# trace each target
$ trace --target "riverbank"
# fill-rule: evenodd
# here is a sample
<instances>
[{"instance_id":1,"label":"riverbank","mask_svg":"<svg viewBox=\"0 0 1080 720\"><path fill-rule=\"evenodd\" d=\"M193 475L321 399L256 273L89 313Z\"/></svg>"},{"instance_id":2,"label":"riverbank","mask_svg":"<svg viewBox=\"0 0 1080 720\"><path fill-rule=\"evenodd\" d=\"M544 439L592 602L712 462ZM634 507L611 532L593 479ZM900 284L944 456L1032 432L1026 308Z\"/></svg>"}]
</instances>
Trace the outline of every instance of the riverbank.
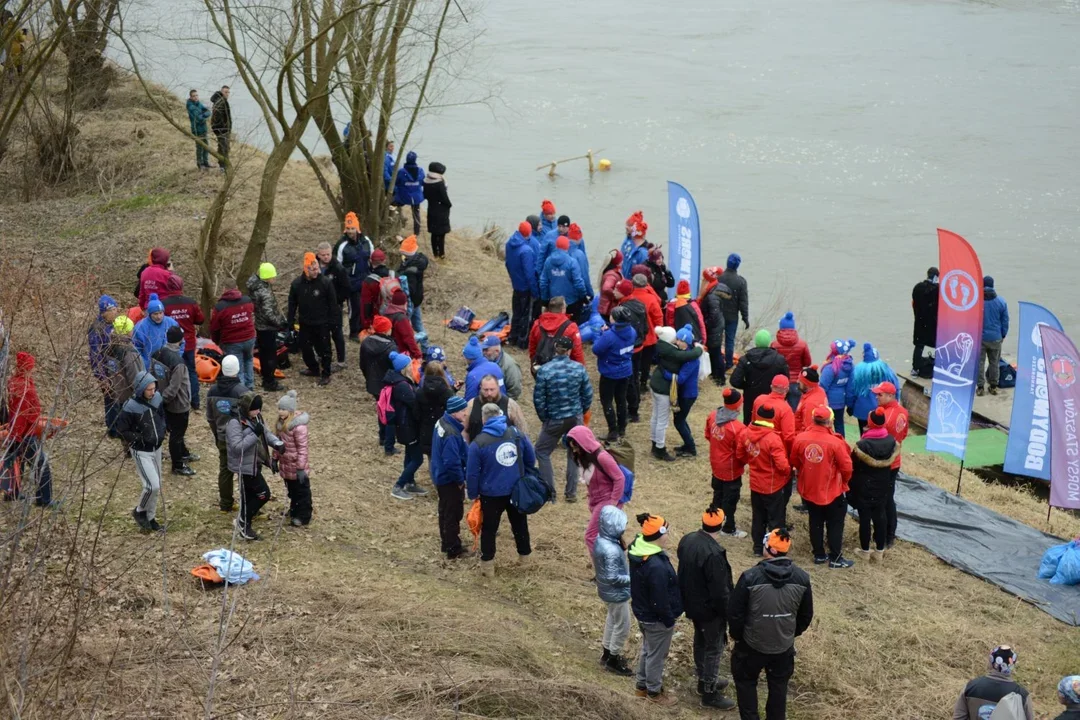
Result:
<instances>
[{"instance_id":1,"label":"riverbank","mask_svg":"<svg viewBox=\"0 0 1080 720\"><path fill-rule=\"evenodd\" d=\"M62 592L48 582L65 571L61 545L49 551L46 575L34 577L38 603L2 615L5 669L18 664L20 619L53 603L60 616L46 615L36 626L44 639L30 656L27 717L92 711L103 717L193 717L202 714L213 676L213 716L354 718L363 717L433 718L452 717L643 719L657 715L633 698L632 682L603 673L596 665L603 618L583 546L586 505L557 504L530 518L535 560L528 568L514 567L508 530L502 532L495 579L482 581L473 561L445 562L439 552L434 497L398 502L388 495L401 461L385 459L375 442L375 413L356 366L357 344L348 344L348 367L324 389L290 371L287 382L311 417L310 433L314 519L306 530L280 526L285 491L277 478L269 481L277 498L255 523L264 540L236 548L254 563L263 580L231 591L224 606L220 591L202 592L188 574L203 552L230 544L230 517L217 511L215 450L202 419L193 417L188 442L202 457L195 478L165 477L164 499L169 531L162 537L140 535L129 517L140 485L113 443L96 447L101 412L85 371L62 394L75 419L73 432L55 447L57 493L66 499L63 511L40 519L41 536L76 544L92 537L95 564ZM1056 680L1080 669L1080 633L993 587L941 563L915 546L900 542L883 566L858 565L845 573L812 566L805 516L795 515L795 561L810 570L817 618L799 642L788 717L798 720L943 718L968 679L983 672L987 650L1004 641L1019 650L1018 678L1033 692L1039 717L1054 717ZM18 168L9 158L0 168L4 276L21 280L0 288L14 346L38 354L43 398L69 363L85 368L85 327L97 292L129 301L135 272L151 245L171 247L178 273L195 284L192 247L220 175L195 171L192 147L148 107L129 80L83 125L80 140L96 154L79 184L62 192L41 190L22 203ZM426 283L425 318L433 342L443 344L459 376L464 335L443 330L439 321L464 304L485 318L507 308L510 285L490 243L464 231L449 237L446 263L433 263ZM282 178L267 257L279 267L281 300L306 251L341 231L307 165L290 163ZM710 493L707 454L669 466L647 458L647 424L631 426L640 466L631 511L664 514L677 537L696 528ZM254 214L261 155L240 145L247 160L225 219L224 272L236 266ZM965 497L1040 528L1045 526L1045 505L1023 490L985 483L965 472ZM670 717L706 717L696 709L690 625L683 619L673 646L666 683L681 701ZM935 458L904 456L906 471L952 489L956 467ZM735 574L755 563L745 540L724 542ZM690 418L697 429L720 397L709 384ZM1080 523L1055 511L1052 527L1060 535L1080 533ZM67 664L55 688L41 684L60 658ZM523 406L536 434L528 372ZM14 505L5 505L0 525L6 532L16 520ZM90 457L92 472L77 472L79 457ZM748 526L747 490L737 518ZM853 548L856 529L849 524L844 543ZM65 635L72 619L80 622L78 636Z\"/></svg>"}]
</instances>

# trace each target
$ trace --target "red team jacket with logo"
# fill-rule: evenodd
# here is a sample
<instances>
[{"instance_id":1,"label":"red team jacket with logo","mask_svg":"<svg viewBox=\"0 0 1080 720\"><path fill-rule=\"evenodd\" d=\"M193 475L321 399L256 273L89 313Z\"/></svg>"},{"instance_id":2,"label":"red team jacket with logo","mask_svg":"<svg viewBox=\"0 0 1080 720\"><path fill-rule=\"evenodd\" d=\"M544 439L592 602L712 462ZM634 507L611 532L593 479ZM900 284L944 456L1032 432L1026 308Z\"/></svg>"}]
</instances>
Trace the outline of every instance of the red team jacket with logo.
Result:
<instances>
[{"instance_id":1,"label":"red team jacket with logo","mask_svg":"<svg viewBox=\"0 0 1080 720\"><path fill-rule=\"evenodd\" d=\"M185 351L189 350L194 351L196 347L196 328L204 322L205 318L200 305L193 298L182 295L176 295L162 299L165 315L173 318L184 331L184 345Z\"/></svg>"},{"instance_id":2,"label":"red team jacket with logo","mask_svg":"<svg viewBox=\"0 0 1080 720\"><path fill-rule=\"evenodd\" d=\"M225 344L241 343L255 338L254 307L252 300L248 297L241 294L237 288L225 292L212 311L210 326L212 340L220 345Z\"/></svg>"},{"instance_id":3,"label":"red team jacket with logo","mask_svg":"<svg viewBox=\"0 0 1080 720\"><path fill-rule=\"evenodd\" d=\"M791 454L791 467L798 472L798 491L803 500L818 505L828 505L847 490L853 470L851 451L846 442L826 426L814 425L797 436Z\"/></svg>"},{"instance_id":4,"label":"red team jacket with logo","mask_svg":"<svg viewBox=\"0 0 1080 720\"><path fill-rule=\"evenodd\" d=\"M708 416L705 428L705 437L709 444L709 453L712 475L720 481L732 481L741 479L745 468L745 462L738 459L738 445L747 428L737 417L717 425L716 417L719 410L715 410ZM739 411L734 411L736 416L742 415Z\"/></svg>"},{"instance_id":5,"label":"red team jacket with logo","mask_svg":"<svg viewBox=\"0 0 1080 720\"><path fill-rule=\"evenodd\" d=\"M898 401L894 400L881 408L886 416L885 430L897 441L898 449L902 447L902 442L907 436L909 429L909 413ZM901 453L898 453L896 458L890 467L897 471L901 466Z\"/></svg>"},{"instance_id":6,"label":"red team jacket with logo","mask_svg":"<svg viewBox=\"0 0 1080 720\"><path fill-rule=\"evenodd\" d=\"M752 491L762 494L772 494L782 490L790 478L790 466L784 444L780 435L776 432L771 423L764 421L755 421L742 436L738 447L737 458L748 465L750 470L750 487Z\"/></svg>"}]
</instances>

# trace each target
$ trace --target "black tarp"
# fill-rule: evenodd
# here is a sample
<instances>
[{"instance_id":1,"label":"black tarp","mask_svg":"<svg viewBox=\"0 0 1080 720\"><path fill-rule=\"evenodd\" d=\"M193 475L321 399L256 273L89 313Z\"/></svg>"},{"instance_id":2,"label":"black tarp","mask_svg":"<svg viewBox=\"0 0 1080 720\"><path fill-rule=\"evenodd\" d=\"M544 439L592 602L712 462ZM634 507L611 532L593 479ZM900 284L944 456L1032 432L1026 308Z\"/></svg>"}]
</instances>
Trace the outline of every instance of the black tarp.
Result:
<instances>
[{"instance_id":1,"label":"black tarp","mask_svg":"<svg viewBox=\"0 0 1080 720\"><path fill-rule=\"evenodd\" d=\"M1035 577L1043 554L1050 547L1067 541L1035 529L957 496L927 482L901 473L898 478L895 498L899 520L897 534L900 539L920 545L948 564L989 582L1031 603L1057 619L1071 626L1080 626L1080 586L1059 586Z\"/></svg>"}]
</instances>

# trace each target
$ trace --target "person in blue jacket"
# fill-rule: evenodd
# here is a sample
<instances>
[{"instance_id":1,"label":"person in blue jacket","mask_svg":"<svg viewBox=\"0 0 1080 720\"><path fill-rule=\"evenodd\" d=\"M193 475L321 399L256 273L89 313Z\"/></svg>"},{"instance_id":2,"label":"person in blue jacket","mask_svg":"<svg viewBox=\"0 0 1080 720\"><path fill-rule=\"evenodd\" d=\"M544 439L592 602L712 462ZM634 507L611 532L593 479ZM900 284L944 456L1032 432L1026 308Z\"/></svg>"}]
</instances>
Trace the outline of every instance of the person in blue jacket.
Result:
<instances>
[{"instance_id":1,"label":"person in blue jacket","mask_svg":"<svg viewBox=\"0 0 1080 720\"><path fill-rule=\"evenodd\" d=\"M463 355L467 362L467 373L465 381L465 390L464 399L468 401L479 395L480 381L489 374L495 377L501 392L505 394L505 380L501 368L495 363L487 359L483 354L483 349L477 337L473 335L463 349Z\"/></svg>"},{"instance_id":2,"label":"person in blue jacket","mask_svg":"<svg viewBox=\"0 0 1080 720\"><path fill-rule=\"evenodd\" d=\"M166 335L169 328L179 326L176 320L164 314L164 306L156 293L152 293L146 307L147 316L140 320L135 326L132 336L132 341L142 358L144 367L149 370L151 366L150 359L155 352L166 344ZM184 350L183 340L178 350L183 354Z\"/></svg>"},{"instance_id":3,"label":"person in blue jacket","mask_svg":"<svg viewBox=\"0 0 1080 720\"><path fill-rule=\"evenodd\" d=\"M556 208L552 201L545 199L541 205L541 227L542 235L550 231L555 232L557 228Z\"/></svg>"},{"instance_id":4,"label":"person in blue jacket","mask_svg":"<svg viewBox=\"0 0 1080 720\"><path fill-rule=\"evenodd\" d=\"M977 395L984 395L984 379L988 381L990 394L996 396L999 382L999 368L1002 344L1009 330L1009 314L1006 300L998 295L994 287L994 277L984 276L984 312L982 338L977 369Z\"/></svg>"},{"instance_id":5,"label":"person in blue jacket","mask_svg":"<svg viewBox=\"0 0 1080 720\"><path fill-rule=\"evenodd\" d=\"M673 414L673 423L682 440L683 445L676 448L675 453L677 457L696 457L696 445L693 434L687 421L690 411L699 395L698 380L700 365L700 358L696 358L683 363L676 376L678 405ZM694 348L694 337L693 330L690 324L686 324L677 333L677 339L684 348Z\"/></svg>"},{"instance_id":6,"label":"person in blue jacket","mask_svg":"<svg viewBox=\"0 0 1080 720\"><path fill-rule=\"evenodd\" d=\"M483 520L480 537L481 571L485 577L493 577L497 533L504 511L510 523L520 562L524 562L531 552L527 515L520 512L510 504L510 495L524 468L534 468L536 460L535 451L528 437L507 424L507 419L497 404L489 403L482 407L483 430L469 446L466 469L466 487L469 500L480 499Z\"/></svg>"},{"instance_id":7,"label":"person in blue jacket","mask_svg":"<svg viewBox=\"0 0 1080 720\"><path fill-rule=\"evenodd\" d=\"M633 355L636 338L636 332L631 324L632 317L629 308L617 305L610 313L611 325L593 342L592 351L597 356L597 368L600 376L599 383L600 401L608 428L607 441L614 442L625 433L628 421L627 394L633 373Z\"/></svg>"},{"instance_id":8,"label":"person in blue jacket","mask_svg":"<svg viewBox=\"0 0 1080 720\"><path fill-rule=\"evenodd\" d=\"M644 222L642 211L637 211L626 220L626 235L620 249L623 255L622 276L628 279L633 276L632 269L635 265L646 264L648 260L648 250L645 237L648 225Z\"/></svg>"},{"instance_id":9,"label":"person in blue jacket","mask_svg":"<svg viewBox=\"0 0 1080 720\"><path fill-rule=\"evenodd\" d=\"M460 524L463 514L465 475L468 453L468 447L462 435L466 414L467 401L455 395L447 398L444 414L435 425L432 436L432 449L430 461L430 471L438 496L438 513L441 549L450 561L465 555L460 539Z\"/></svg>"},{"instance_id":10,"label":"person in blue jacket","mask_svg":"<svg viewBox=\"0 0 1080 720\"><path fill-rule=\"evenodd\" d=\"M539 284L535 264L533 240L533 228L527 220L519 224L517 231L508 240L505 247L505 265L513 288L511 328L507 341L523 350L528 348L528 337L533 319L532 314L533 300L539 298Z\"/></svg>"},{"instance_id":11,"label":"person in blue jacket","mask_svg":"<svg viewBox=\"0 0 1080 720\"><path fill-rule=\"evenodd\" d=\"M854 361L850 354L856 345L853 339L846 340L836 339L830 344L830 350L820 376L820 387L827 395L829 407L833 410L834 418L834 429L841 437L845 436L844 412L846 407L846 391L851 379L854 368Z\"/></svg>"},{"instance_id":12,"label":"person in blue jacket","mask_svg":"<svg viewBox=\"0 0 1080 720\"><path fill-rule=\"evenodd\" d=\"M384 190L389 190L390 184L393 177L393 170L395 162L394 156L395 144L393 141L387 141L386 150L384 158Z\"/></svg>"},{"instance_id":13,"label":"person in blue jacket","mask_svg":"<svg viewBox=\"0 0 1080 720\"><path fill-rule=\"evenodd\" d=\"M186 108L188 115L191 132L195 140L196 152L196 162L198 170L210 169L207 136L208 138L207 121L211 115L211 110L200 102L197 90L193 89L189 91L189 97L186 103Z\"/></svg>"},{"instance_id":14,"label":"person in blue jacket","mask_svg":"<svg viewBox=\"0 0 1080 720\"><path fill-rule=\"evenodd\" d=\"M424 170L417 165L417 152L411 151L407 154L405 164L398 170L395 182L394 193L392 205L400 207L407 205L411 207L413 222L413 235L419 235L421 226L420 215L420 204L424 201L423 190Z\"/></svg>"},{"instance_id":15,"label":"person in blue jacket","mask_svg":"<svg viewBox=\"0 0 1080 720\"><path fill-rule=\"evenodd\" d=\"M571 223L568 215L561 215L553 224L542 220L540 235L538 239L538 250L537 261L539 268L543 267L548 257L555 251L558 238L567 235ZM542 217L547 218L546 214Z\"/></svg>"},{"instance_id":16,"label":"person in blue jacket","mask_svg":"<svg viewBox=\"0 0 1080 720\"><path fill-rule=\"evenodd\" d=\"M863 362L855 367L845 394L845 400L848 413L857 419L861 435L865 430L869 413L878 407L877 397L872 391L873 387L883 382L892 382L896 387L900 387L897 377L892 369L881 359L878 350L873 347L871 343L867 342L863 344Z\"/></svg>"},{"instance_id":17,"label":"person in blue jacket","mask_svg":"<svg viewBox=\"0 0 1080 720\"><path fill-rule=\"evenodd\" d=\"M552 297L565 297L568 317L575 318L580 314L586 296L586 288L580 269L569 253L569 239L565 236L560 236L556 242L556 249L544 263L539 282L540 296L545 305Z\"/></svg>"}]
</instances>

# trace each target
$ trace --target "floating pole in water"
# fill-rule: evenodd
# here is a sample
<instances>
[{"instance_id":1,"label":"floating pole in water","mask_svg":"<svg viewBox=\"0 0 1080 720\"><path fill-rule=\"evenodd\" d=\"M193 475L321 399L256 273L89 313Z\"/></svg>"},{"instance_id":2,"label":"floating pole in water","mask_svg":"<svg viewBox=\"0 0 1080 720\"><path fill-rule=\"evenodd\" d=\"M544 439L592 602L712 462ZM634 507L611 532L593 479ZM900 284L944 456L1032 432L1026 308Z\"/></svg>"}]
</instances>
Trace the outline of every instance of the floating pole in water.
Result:
<instances>
[{"instance_id":1,"label":"floating pole in water","mask_svg":"<svg viewBox=\"0 0 1080 720\"><path fill-rule=\"evenodd\" d=\"M588 159L589 173L591 174L596 171L596 167L594 163L594 155L603 151L593 151L589 149L586 154L560 160L555 160L536 167L536 170L542 170L547 168L549 177L555 177L558 164L583 159ZM611 164L609 160L600 160L600 170L606 170L610 168Z\"/></svg>"}]
</instances>

